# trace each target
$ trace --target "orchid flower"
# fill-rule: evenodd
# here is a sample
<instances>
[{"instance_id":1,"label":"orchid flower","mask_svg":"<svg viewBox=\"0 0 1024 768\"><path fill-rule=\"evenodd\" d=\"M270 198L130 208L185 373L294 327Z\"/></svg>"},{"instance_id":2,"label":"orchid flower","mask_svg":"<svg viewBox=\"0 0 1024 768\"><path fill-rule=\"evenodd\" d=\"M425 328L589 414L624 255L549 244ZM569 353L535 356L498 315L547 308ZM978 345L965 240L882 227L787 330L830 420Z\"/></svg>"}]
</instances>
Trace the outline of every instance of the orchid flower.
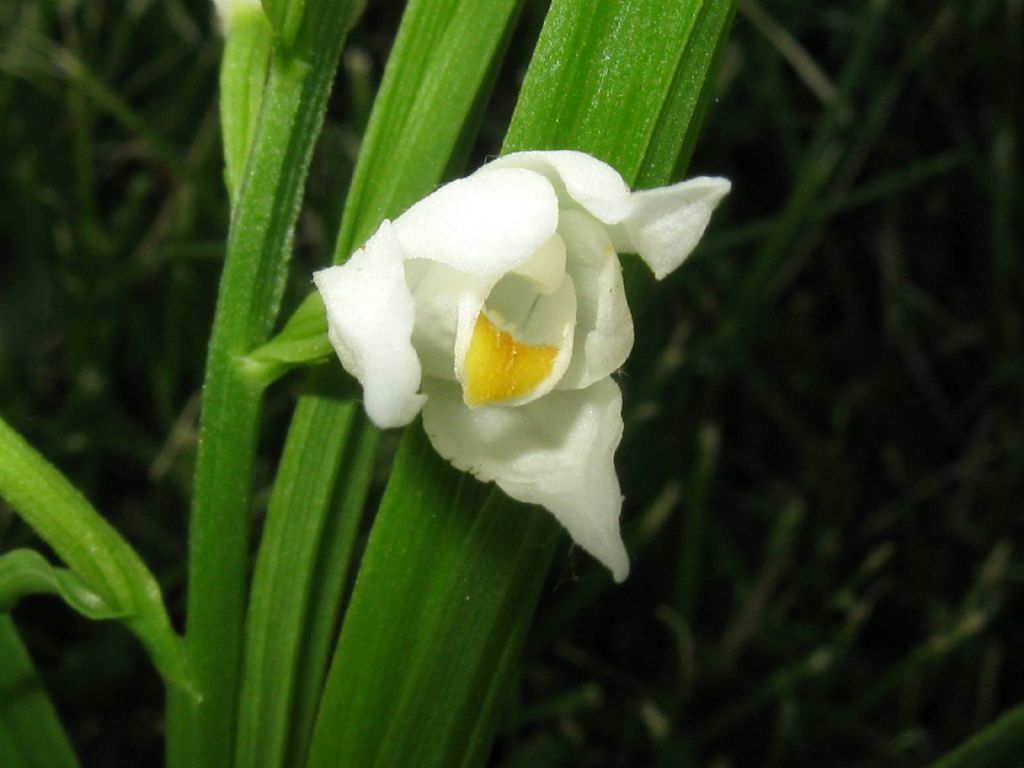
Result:
<instances>
[{"instance_id":1,"label":"orchid flower","mask_svg":"<svg viewBox=\"0 0 1024 768\"><path fill-rule=\"evenodd\" d=\"M623 430L621 393L612 376L624 363L635 340L618 253L638 253L659 280L677 268L699 241L717 204L731 188L727 179L701 177L663 188L631 192L614 168L575 150L514 153L494 160L468 177L446 184L379 229L346 263L313 275L327 310L329 338L344 367L362 383L366 413L382 428L406 425L422 410L425 431L437 452L457 468L496 484L514 499L546 507L568 531L575 542L609 568L617 582L627 577L629 566L618 523L623 500L613 461Z\"/></svg>"}]
</instances>

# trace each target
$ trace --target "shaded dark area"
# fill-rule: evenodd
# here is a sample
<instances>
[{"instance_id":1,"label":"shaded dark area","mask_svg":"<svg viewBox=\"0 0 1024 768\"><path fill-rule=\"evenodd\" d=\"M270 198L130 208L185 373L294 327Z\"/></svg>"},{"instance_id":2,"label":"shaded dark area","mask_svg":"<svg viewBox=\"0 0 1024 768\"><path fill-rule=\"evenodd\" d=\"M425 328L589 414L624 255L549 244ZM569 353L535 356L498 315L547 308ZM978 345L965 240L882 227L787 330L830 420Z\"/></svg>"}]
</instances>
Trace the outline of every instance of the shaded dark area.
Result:
<instances>
[{"instance_id":1,"label":"shaded dark area","mask_svg":"<svg viewBox=\"0 0 1024 768\"><path fill-rule=\"evenodd\" d=\"M691 172L729 176L735 188L697 254L666 283L641 285L636 351L622 376L628 432L619 454L634 574L618 588L581 552L556 556L518 689L499 739L494 763L505 766L762 765L913 766L930 762L1024 697L1023 561L1024 375L1021 246L1022 39L1019 3L743 4ZM219 46L205 1L155 4L0 4L0 412L70 477L136 547L159 578L177 620L182 615L185 541L198 397L228 215L222 180L215 93ZM86 765L157 764L161 760L163 689L141 650L121 628L73 617L56 600L38 598L19 605L14 615ZM299 224L290 306L308 292L308 272L328 254L361 130L397 24L398 2L376 4L353 35L311 174L307 205ZM472 154L474 163L497 150L543 12L530 2ZM257 482L266 490L298 385L297 377L272 389ZM0 508L0 548L37 544L6 508Z\"/></svg>"}]
</instances>

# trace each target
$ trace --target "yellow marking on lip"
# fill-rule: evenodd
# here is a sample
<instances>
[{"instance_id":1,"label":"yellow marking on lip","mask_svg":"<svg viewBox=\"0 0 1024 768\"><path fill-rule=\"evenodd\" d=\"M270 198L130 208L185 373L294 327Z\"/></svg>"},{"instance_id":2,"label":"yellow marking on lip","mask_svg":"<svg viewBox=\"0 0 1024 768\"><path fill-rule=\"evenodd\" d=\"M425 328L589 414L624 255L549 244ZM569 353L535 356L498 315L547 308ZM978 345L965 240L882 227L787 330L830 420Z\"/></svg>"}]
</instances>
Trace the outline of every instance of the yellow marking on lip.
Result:
<instances>
[{"instance_id":1,"label":"yellow marking on lip","mask_svg":"<svg viewBox=\"0 0 1024 768\"><path fill-rule=\"evenodd\" d=\"M482 311L477 318L465 360L465 393L467 403L473 407L488 403L520 397L528 394L550 375L558 349L549 345L533 345L516 340L512 334L498 329Z\"/></svg>"}]
</instances>

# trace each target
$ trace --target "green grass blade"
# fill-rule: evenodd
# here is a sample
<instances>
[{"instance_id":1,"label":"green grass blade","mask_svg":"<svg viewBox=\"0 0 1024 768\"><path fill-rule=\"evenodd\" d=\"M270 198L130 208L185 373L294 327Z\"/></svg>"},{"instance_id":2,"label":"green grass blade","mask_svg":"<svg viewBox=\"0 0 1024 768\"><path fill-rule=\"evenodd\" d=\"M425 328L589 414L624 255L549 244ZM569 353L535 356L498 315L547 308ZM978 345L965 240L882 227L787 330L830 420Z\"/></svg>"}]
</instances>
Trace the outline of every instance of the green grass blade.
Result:
<instances>
[{"instance_id":1,"label":"green grass blade","mask_svg":"<svg viewBox=\"0 0 1024 768\"><path fill-rule=\"evenodd\" d=\"M969 739L955 750L931 765L931 768L1002 768L1016 765L1024 751L1024 704L1019 704L979 733Z\"/></svg>"},{"instance_id":2,"label":"green grass blade","mask_svg":"<svg viewBox=\"0 0 1024 768\"><path fill-rule=\"evenodd\" d=\"M261 112L231 222L226 259L208 354L190 536L187 643L204 699L198 704L175 697L169 701L168 761L172 766L221 767L232 764L248 568L251 479L263 383L250 377L243 363L244 356L266 339L278 311L295 222L315 141L321 126L343 41L355 16L357 2L312 2L305 10L317 32L310 47L297 48L287 55L275 50L263 96Z\"/></svg>"},{"instance_id":3,"label":"green grass blade","mask_svg":"<svg viewBox=\"0 0 1024 768\"><path fill-rule=\"evenodd\" d=\"M292 765L306 750L324 676L336 635L352 544L360 520L377 435L351 400L342 398L337 386L345 377L335 365L314 374L294 416L275 486L253 582L242 695L238 765L280 765L284 755ZM418 0L408 5L371 117L348 200L335 255L348 253L355 238L368 236L384 216L392 216L437 184L489 87L494 68L519 5L516 1L481 3L462 0ZM322 304L317 297L297 310L278 337L249 357L252 365L266 371L323 344L325 324ZM296 604L283 607L274 595L289 594ZM348 430L358 430L359 438L346 448ZM309 334L310 323L319 328L320 341Z\"/></svg>"},{"instance_id":4,"label":"green grass blade","mask_svg":"<svg viewBox=\"0 0 1024 768\"><path fill-rule=\"evenodd\" d=\"M724 326L729 334L741 339L754 325L770 294L768 287L786 257L792 251L795 242L806 229L809 217L832 177L842 154L836 147L841 145L839 138L853 94L859 88L874 88L878 85L870 78L871 66L883 41L882 33L889 18L890 3L886 0L867 5L855 48L846 61L838 79L838 92L824 118L819 121L792 186L790 196L777 216L770 235L766 237L758 249L753 263L732 295L726 313L730 320ZM915 54L912 50L904 53L904 62Z\"/></svg>"},{"instance_id":5,"label":"green grass blade","mask_svg":"<svg viewBox=\"0 0 1024 768\"><path fill-rule=\"evenodd\" d=\"M479 765L484 761L558 533L546 512L516 503L454 471L436 456L418 425L407 431L369 541L324 694L308 766L317 768L333 765ZM616 2L594 5L556 1L548 15L505 146L506 150L542 147L583 149L611 161L634 183L643 172L653 182L664 182L699 120L665 101L686 97L697 106L712 60L705 59L704 75L691 84L697 95L676 82L687 50L718 50L727 25L718 25L706 46L689 48L699 17L687 18L674 2ZM681 126L675 143L651 147L654 135L665 136L664 114L676 115ZM689 6L694 15L713 5L719 18L732 18L732 2ZM680 40L664 33L664 29L678 29Z\"/></svg>"},{"instance_id":6,"label":"green grass blade","mask_svg":"<svg viewBox=\"0 0 1024 768\"><path fill-rule=\"evenodd\" d=\"M78 768L79 762L50 699L37 676L31 660L10 617L0 614L0 752L5 768Z\"/></svg>"},{"instance_id":7,"label":"green grass blade","mask_svg":"<svg viewBox=\"0 0 1024 768\"><path fill-rule=\"evenodd\" d=\"M158 670L168 683L179 686L184 691L193 691L193 685L178 635L174 631L165 610L157 582L135 551L102 517L66 478L4 422L0 419L0 494L35 532L50 545L81 581L111 612L121 615L126 625L144 644Z\"/></svg>"}]
</instances>

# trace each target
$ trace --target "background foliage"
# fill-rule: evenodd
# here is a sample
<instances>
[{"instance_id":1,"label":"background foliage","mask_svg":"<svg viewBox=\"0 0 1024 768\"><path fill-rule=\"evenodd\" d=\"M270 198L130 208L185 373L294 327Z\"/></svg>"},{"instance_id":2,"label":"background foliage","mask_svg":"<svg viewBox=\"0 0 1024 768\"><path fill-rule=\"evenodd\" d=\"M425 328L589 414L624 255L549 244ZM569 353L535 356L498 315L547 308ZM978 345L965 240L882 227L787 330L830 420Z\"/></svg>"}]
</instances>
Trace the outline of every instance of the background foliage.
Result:
<instances>
[{"instance_id":1,"label":"background foliage","mask_svg":"<svg viewBox=\"0 0 1024 768\"><path fill-rule=\"evenodd\" d=\"M1024 403L1020 267L1021 5L1013 2L861 4L743 3L691 172L728 175L735 189L700 251L637 309L638 347L623 376L628 431L619 454L634 575L614 588L598 566L563 543L543 595L516 696L493 759L498 765L925 765L1024 697L1021 525ZM182 614L186 517L195 448L197 401L227 221L215 93L219 45L205 1L0 4L0 412L68 475L138 549L158 577L177 618ZM160 681L130 636L114 626L82 620L51 599L19 603L16 620L86 765L130 764L162 753ZM293 307L308 290L308 273L328 257L359 139L398 19L398 3L374 2L352 35L313 164L286 304ZM528 2L471 155L470 167L498 151L545 7ZM256 488L268 488L300 377L288 377L270 391ZM1 506L0 545L4 551L36 542Z\"/></svg>"}]
</instances>

